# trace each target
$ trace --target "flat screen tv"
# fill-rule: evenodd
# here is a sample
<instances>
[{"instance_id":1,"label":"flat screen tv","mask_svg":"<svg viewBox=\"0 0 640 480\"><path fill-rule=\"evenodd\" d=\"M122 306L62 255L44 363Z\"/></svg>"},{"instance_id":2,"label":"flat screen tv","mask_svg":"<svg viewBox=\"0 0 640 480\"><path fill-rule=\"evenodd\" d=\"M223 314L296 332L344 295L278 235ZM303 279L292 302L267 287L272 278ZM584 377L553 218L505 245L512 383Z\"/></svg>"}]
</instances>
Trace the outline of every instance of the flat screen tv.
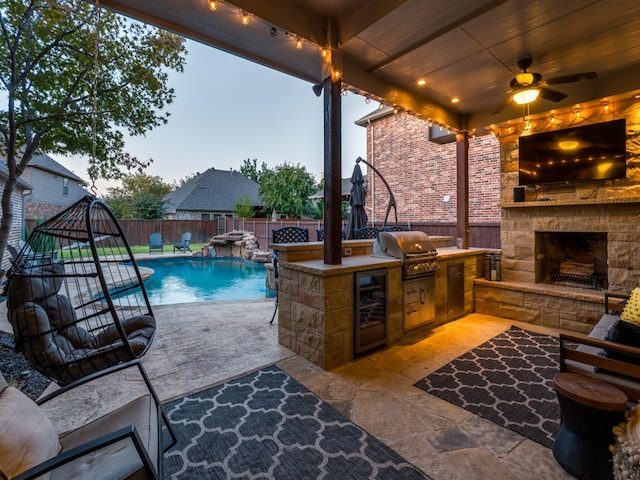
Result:
<instances>
[{"instance_id":1,"label":"flat screen tv","mask_svg":"<svg viewBox=\"0 0 640 480\"><path fill-rule=\"evenodd\" d=\"M615 179L626 177L626 130L625 119L611 121L519 137L519 185L533 185Z\"/></svg>"}]
</instances>

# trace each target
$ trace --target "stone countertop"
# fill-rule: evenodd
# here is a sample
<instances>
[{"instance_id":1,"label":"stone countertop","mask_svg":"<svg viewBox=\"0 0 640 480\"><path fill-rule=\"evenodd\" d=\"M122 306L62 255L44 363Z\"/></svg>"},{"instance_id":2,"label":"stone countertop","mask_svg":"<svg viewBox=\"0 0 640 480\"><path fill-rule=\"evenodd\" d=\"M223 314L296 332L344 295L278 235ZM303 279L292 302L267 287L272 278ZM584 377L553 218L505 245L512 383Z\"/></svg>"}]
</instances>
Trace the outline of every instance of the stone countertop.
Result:
<instances>
[{"instance_id":1,"label":"stone countertop","mask_svg":"<svg viewBox=\"0 0 640 480\"><path fill-rule=\"evenodd\" d=\"M315 260L295 262L280 262L280 265L288 269L325 276L342 274L360 271L370 270L380 268L401 267L403 263L402 260L391 258L376 257L369 255L359 255L359 256L342 257L342 263L337 265L326 264L321 260Z\"/></svg>"},{"instance_id":2,"label":"stone countertop","mask_svg":"<svg viewBox=\"0 0 640 480\"><path fill-rule=\"evenodd\" d=\"M318 275L334 275L375 269L379 268L400 267L403 265L403 261L399 259L369 255L360 255L356 256L348 256L342 258L342 263L337 265L326 264L321 260L314 260L294 262L280 262L280 265L292 270L301 271ZM446 261L451 259L472 256L482 255L496 250L477 248L463 249L459 249L455 247L444 247L442 248L437 248L438 255L440 261Z\"/></svg>"}]
</instances>

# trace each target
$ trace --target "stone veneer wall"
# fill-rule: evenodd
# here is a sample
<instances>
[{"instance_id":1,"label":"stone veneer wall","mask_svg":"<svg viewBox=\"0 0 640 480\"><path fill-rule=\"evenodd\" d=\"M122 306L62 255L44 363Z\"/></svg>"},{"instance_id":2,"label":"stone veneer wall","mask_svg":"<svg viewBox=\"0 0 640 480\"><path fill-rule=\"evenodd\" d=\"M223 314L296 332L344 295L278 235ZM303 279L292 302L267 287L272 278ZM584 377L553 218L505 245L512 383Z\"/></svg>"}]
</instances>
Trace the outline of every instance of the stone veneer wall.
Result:
<instances>
[{"instance_id":1,"label":"stone veneer wall","mask_svg":"<svg viewBox=\"0 0 640 480\"><path fill-rule=\"evenodd\" d=\"M313 363L325 369L331 369L354 358L353 340L354 318L354 271L334 270L321 275L316 272L286 268L280 268L278 281L279 289L278 338L280 344L284 345ZM401 288L393 288L392 285L401 285L401 267L399 263L396 267L387 267L388 276L387 280L388 344L393 344L402 338L403 300Z\"/></svg>"},{"instance_id":2,"label":"stone veneer wall","mask_svg":"<svg viewBox=\"0 0 640 480\"><path fill-rule=\"evenodd\" d=\"M472 312L474 307L473 282L483 271L485 250L459 250L451 246L451 237L431 237L440 254L440 269L436 272L435 287L436 317L430 322L408 332L404 332L404 318L402 264L400 260L382 260L371 257L373 241L344 241L343 246L351 249L354 254L351 263L348 258L343 258L343 265L334 266L322 264L323 243L289 244L279 250L278 337L280 343L324 369L330 369L354 359L354 272L387 268L387 296L388 322L387 345L393 345L407 336L414 338L425 336L437 325ZM464 273L464 288L462 309L455 311L450 308L448 294L447 265L463 263Z\"/></svg>"},{"instance_id":3,"label":"stone veneer wall","mask_svg":"<svg viewBox=\"0 0 640 480\"><path fill-rule=\"evenodd\" d=\"M326 270L310 268L301 269L289 267L289 263L316 261L320 264L323 257L324 245L322 242L288 244L283 248L278 248L279 263L278 290L278 340L280 344L290 349L315 364L328 370L353 358L354 276L352 270L329 266ZM343 242L343 248L349 248L353 256L371 255L373 242L369 240L349 240ZM392 269L398 272L389 273L388 282L392 276L400 275L400 265ZM397 307L397 301L389 306L390 315ZM402 298L400 298L400 313L402 310Z\"/></svg>"},{"instance_id":4,"label":"stone veneer wall","mask_svg":"<svg viewBox=\"0 0 640 480\"><path fill-rule=\"evenodd\" d=\"M503 279L509 281L535 282L535 231L564 232L603 232L608 234L609 278L609 289L626 291L640 285L640 222L637 221L640 215L640 102L636 101L625 108L620 107L617 118L626 117L627 125L627 178L608 181L586 182L573 185L551 186L527 189L524 203L513 203L513 189L518 183L518 135L501 137L501 181L502 189L501 232ZM612 119L591 114L592 123Z\"/></svg>"},{"instance_id":5,"label":"stone veneer wall","mask_svg":"<svg viewBox=\"0 0 640 480\"><path fill-rule=\"evenodd\" d=\"M556 288L543 284L511 282L491 282L483 280L474 280L475 312L492 315L557 329L564 329L584 333L589 333L592 327L601 317L604 312L604 302L602 293L583 289Z\"/></svg>"},{"instance_id":6,"label":"stone veneer wall","mask_svg":"<svg viewBox=\"0 0 640 480\"><path fill-rule=\"evenodd\" d=\"M476 311L554 327L587 332L604 312L602 292L567 288L535 283L535 231L564 232L607 232L608 248L608 290L626 293L640 285L640 103L636 100L617 106L615 118L625 117L627 122L627 178L609 181L580 183L573 185L539 187L527 189L524 203L513 203L513 189L518 183L518 128L511 134L501 136L501 208L502 276L504 284L475 281ZM612 115L597 106L593 111L583 112L583 118L589 118L589 123L613 120ZM549 119L541 118L533 121L533 133L543 131ZM578 119L573 117L556 128L575 126Z\"/></svg>"}]
</instances>

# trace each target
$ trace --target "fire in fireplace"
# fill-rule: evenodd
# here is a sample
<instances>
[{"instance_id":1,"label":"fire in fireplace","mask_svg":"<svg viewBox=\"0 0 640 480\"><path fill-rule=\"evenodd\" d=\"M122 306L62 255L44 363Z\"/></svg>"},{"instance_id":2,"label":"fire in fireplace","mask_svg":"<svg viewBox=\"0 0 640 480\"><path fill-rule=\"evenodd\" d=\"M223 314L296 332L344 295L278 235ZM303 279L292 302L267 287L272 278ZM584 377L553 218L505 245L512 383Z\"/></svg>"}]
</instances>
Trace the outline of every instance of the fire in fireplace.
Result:
<instances>
[{"instance_id":1,"label":"fire in fireplace","mask_svg":"<svg viewBox=\"0 0 640 480\"><path fill-rule=\"evenodd\" d=\"M607 233L578 232L535 232L535 254L536 283L547 283L584 288L601 289L607 289Z\"/></svg>"}]
</instances>

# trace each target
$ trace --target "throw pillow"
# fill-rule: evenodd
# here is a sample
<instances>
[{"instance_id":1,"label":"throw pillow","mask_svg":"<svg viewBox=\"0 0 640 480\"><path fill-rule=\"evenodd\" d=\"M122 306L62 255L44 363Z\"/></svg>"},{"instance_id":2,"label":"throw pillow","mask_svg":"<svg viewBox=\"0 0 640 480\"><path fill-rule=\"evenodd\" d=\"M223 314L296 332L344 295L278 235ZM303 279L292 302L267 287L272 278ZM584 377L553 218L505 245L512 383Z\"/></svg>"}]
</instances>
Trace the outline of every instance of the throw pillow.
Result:
<instances>
[{"instance_id":1,"label":"throw pillow","mask_svg":"<svg viewBox=\"0 0 640 480\"><path fill-rule=\"evenodd\" d=\"M8 478L12 478L25 471L57 455L59 448L59 442L57 432L48 418L40 408L30 399L20 391L12 387L6 387L0 393L0 469ZM49 479L49 474L39 478Z\"/></svg>"},{"instance_id":2,"label":"throw pillow","mask_svg":"<svg viewBox=\"0 0 640 480\"><path fill-rule=\"evenodd\" d=\"M625 305L623 310L621 314L621 319L631 322L636 323L640 323L640 288L635 288L631 293L629 299Z\"/></svg>"},{"instance_id":3,"label":"throw pillow","mask_svg":"<svg viewBox=\"0 0 640 480\"><path fill-rule=\"evenodd\" d=\"M640 347L640 325L632 322L626 321L621 319L616 321L608 330L604 339L613 342L636 347ZM631 354L622 353L605 349L599 354L602 356L634 364L640 363L640 358ZM605 373L600 368L596 370Z\"/></svg>"}]
</instances>

